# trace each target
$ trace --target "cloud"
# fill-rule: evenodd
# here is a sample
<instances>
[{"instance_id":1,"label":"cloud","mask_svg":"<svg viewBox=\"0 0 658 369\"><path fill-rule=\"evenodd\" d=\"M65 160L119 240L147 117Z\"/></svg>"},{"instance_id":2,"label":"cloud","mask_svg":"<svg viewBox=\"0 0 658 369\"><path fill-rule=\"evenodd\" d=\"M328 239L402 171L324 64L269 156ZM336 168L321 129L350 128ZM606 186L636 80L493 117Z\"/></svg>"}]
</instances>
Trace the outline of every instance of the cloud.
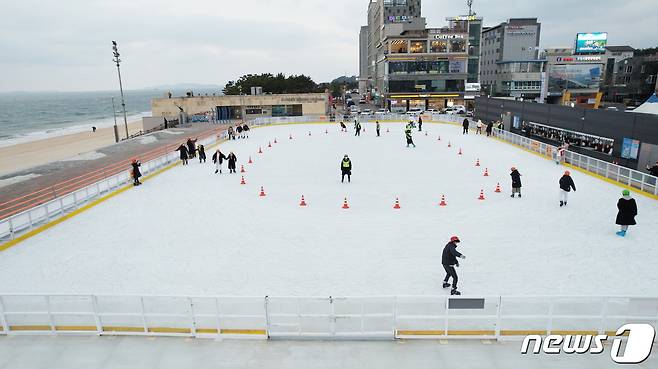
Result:
<instances>
[{"instance_id":1,"label":"cloud","mask_svg":"<svg viewBox=\"0 0 658 369\"><path fill-rule=\"evenodd\" d=\"M4 72L0 84L0 91L15 90L104 90L116 88L116 72L112 60L110 40L117 40L122 54L122 72L126 89L182 82L222 84L243 74L260 72L308 74L318 82L330 80L341 74L358 74L358 28L366 22L368 0L190 0L182 1L160 0L62 0L57 2L28 0L5 3L3 11L6 15L0 25L0 67ZM658 15L653 11L655 0L634 0L632 5L606 0L595 3L560 0L541 2L522 0L502 1L476 0L474 9L485 18L486 25L496 24L510 17L538 17L542 23L542 47L572 45L576 33L583 31L608 31L611 44L629 44L636 47L650 47L655 40L652 30L658 22ZM446 16L466 13L466 6L455 7L455 1L439 0L424 0L423 12L430 26L444 26Z\"/></svg>"}]
</instances>

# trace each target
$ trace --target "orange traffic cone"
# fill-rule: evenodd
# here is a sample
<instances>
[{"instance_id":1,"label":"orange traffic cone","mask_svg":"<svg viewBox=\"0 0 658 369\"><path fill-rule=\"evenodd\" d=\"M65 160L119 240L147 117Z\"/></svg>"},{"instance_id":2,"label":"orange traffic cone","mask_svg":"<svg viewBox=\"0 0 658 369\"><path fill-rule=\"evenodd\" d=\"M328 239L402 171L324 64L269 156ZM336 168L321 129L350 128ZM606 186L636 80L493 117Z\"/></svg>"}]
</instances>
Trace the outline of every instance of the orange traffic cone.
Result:
<instances>
[{"instance_id":1,"label":"orange traffic cone","mask_svg":"<svg viewBox=\"0 0 658 369\"><path fill-rule=\"evenodd\" d=\"M476 167L480 167L481 166L480 163L479 158L478 158L475 165Z\"/></svg>"},{"instance_id":2,"label":"orange traffic cone","mask_svg":"<svg viewBox=\"0 0 658 369\"><path fill-rule=\"evenodd\" d=\"M396 199L395 204L393 208L396 209L401 209L399 201L399 198L396 197Z\"/></svg>"},{"instance_id":3,"label":"orange traffic cone","mask_svg":"<svg viewBox=\"0 0 658 369\"><path fill-rule=\"evenodd\" d=\"M261 188L259 195L260 197L264 197L266 196L266 192L265 194L264 189L262 185Z\"/></svg>"},{"instance_id":4,"label":"orange traffic cone","mask_svg":"<svg viewBox=\"0 0 658 369\"><path fill-rule=\"evenodd\" d=\"M309 131L308 136L312 136L311 131Z\"/></svg>"},{"instance_id":5,"label":"orange traffic cone","mask_svg":"<svg viewBox=\"0 0 658 369\"><path fill-rule=\"evenodd\" d=\"M262 154L263 153L261 148L259 146L259 149L258 154Z\"/></svg>"},{"instance_id":6,"label":"orange traffic cone","mask_svg":"<svg viewBox=\"0 0 658 369\"><path fill-rule=\"evenodd\" d=\"M495 190L495 193L501 193L502 191L502 190L499 183L498 182Z\"/></svg>"},{"instance_id":7,"label":"orange traffic cone","mask_svg":"<svg viewBox=\"0 0 658 369\"><path fill-rule=\"evenodd\" d=\"M325 133L326 134L328 134L328 130L326 128Z\"/></svg>"},{"instance_id":8,"label":"orange traffic cone","mask_svg":"<svg viewBox=\"0 0 658 369\"><path fill-rule=\"evenodd\" d=\"M478 199L479 200L485 200L485 198L483 190L481 190L480 195Z\"/></svg>"},{"instance_id":9,"label":"orange traffic cone","mask_svg":"<svg viewBox=\"0 0 658 369\"><path fill-rule=\"evenodd\" d=\"M442 195L440 204L438 205L443 207L447 206L447 203L445 199L445 195Z\"/></svg>"},{"instance_id":10,"label":"orange traffic cone","mask_svg":"<svg viewBox=\"0 0 658 369\"><path fill-rule=\"evenodd\" d=\"M300 205L300 207L306 207L307 205L307 203L305 201L304 195L302 195Z\"/></svg>"},{"instance_id":11,"label":"orange traffic cone","mask_svg":"<svg viewBox=\"0 0 658 369\"><path fill-rule=\"evenodd\" d=\"M344 200L344 202L342 208L343 209L348 209L350 208L346 197Z\"/></svg>"},{"instance_id":12,"label":"orange traffic cone","mask_svg":"<svg viewBox=\"0 0 658 369\"><path fill-rule=\"evenodd\" d=\"M245 170L243 165L241 165L241 173L245 173L247 171Z\"/></svg>"},{"instance_id":13,"label":"orange traffic cone","mask_svg":"<svg viewBox=\"0 0 658 369\"><path fill-rule=\"evenodd\" d=\"M268 142L268 148L272 148L272 146L271 142Z\"/></svg>"},{"instance_id":14,"label":"orange traffic cone","mask_svg":"<svg viewBox=\"0 0 658 369\"><path fill-rule=\"evenodd\" d=\"M274 144L277 144L278 143L276 138L275 137Z\"/></svg>"},{"instance_id":15,"label":"orange traffic cone","mask_svg":"<svg viewBox=\"0 0 658 369\"><path fill-rule=\"evenodd\" d=\"M425 135L426 136L428 136L428 132L426 130Z\"/></svg>"},{"instance_id":16,"label":"orange traffic cone","mask_svg":"<svg viewBox=\"0 0 658 369\"><path fill-rule=\"evenodd\" d=\"M448 147L449 148L453 147L452 146L450 141L449 140Z\"/></svg>"},{"instance_id":17,"label":"orange traffic cone","mask_svg":"<svg viewBox=\"0 0 658 369\"><path fill-rule=\"evenodd\" d=\"M438 141L441 141L441 137L439 134L438 139Z\"/></svg>"},{"instance_id":18,"label":"orange traffic cone","mask_svg":"<svg viewBox=\"0 0 658 369\"><path fill-rule=\"evenodd\" d=\"M459 155L463 155L462 150L460 147L458 154Z\"/></svg>"},{"instance_id":19,"label":"orange traffic cone","mask_svg":"<svg viewBox=\"0 0 658 369\"><path fill-rule=\"evenodd\" d=\"M240 184L242 185L246 185L246 182L243 175L241 178L241 180Z\"/></svg>"},{"instance_id":20,"label":"orange traffic cone","mask_svg":"<svg viewBox=\"0 0 658 369\"><path fill-rule=\"evenodd\" d=\"M484 176L487 177L489 176L488 169L489 168L485 168Z\"/></svg>"},{"instance_id":21,"label":"orange traffic cone","mask_svg":"<svg viewBox=\"0 0 658 369\"><path fill-rule=\"evenodd\" d=\"M250 156L249 159L248 164L253 164L252 158Z\"/></svg>"},{"instance_id":22,"label":"orange traffic cone","mask_svg":"<svg viewBox=\"0 0 658 369\"><path fill-rule=\"evenodd\" d=\"M292 140L293 138L292 134L290 134L289 139Z\"/></svg>"},{"instance_id":23,"label":"orange traffic cone","mask_svg":"<svg viewBox=\"0 0 658 369\"><path fill-rule=\"evenodd\" d=\"M389 129L387 127L386 133L390 133Z\"/></svg>"}]
</instances>

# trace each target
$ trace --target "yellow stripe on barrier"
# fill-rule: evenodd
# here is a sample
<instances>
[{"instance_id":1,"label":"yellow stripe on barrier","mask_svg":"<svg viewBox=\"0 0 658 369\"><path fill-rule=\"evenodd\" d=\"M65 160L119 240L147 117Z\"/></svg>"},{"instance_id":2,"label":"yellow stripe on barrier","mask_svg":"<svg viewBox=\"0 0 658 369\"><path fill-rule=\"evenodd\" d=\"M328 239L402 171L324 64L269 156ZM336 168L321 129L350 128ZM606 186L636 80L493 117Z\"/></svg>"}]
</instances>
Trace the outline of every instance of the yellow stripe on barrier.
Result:
<instances>
[{"instance_id":1,"label":"yellow stripe on barrier","mask_svg":"<svg viewBox=\"0 0 658 369\"><path fill-rule=\"evenodd\" d=\"M503 336L518 336L537 335L541 335L539 336L547 335L547 331L545 330L501 330L500 335Z\"/></svg>"},{"instance_id":2,"label":"yellow stripe on barrier","mask_svg":"<svg viewBox=\"0 0 658 369\"><path fill-rule=\"evenodd\" d=\"M9 331L51 331L51 326L45 325L27 325L23 326L9 326Z\"/></svg>"},{"instance_id":3,"label":"yellow stripe on barrier","mask_svg":"<svg viewBox=\"0 0 658 369\"><path fill-rule=\"evenodd\" d=\"M448 336L493 336L497 333L493 330L451 330L453 331L448 331Z\"/></svg>"},{"instance_id":4,"label":"yellow stripe on barrier","mask_svg":"<svg viewBox=\"0 0 658 369\"><path fill-rule=\"evenodd\" d=\"M267 331L266 330L244 329L221 329L221 334L245 335L267 335Z\"/></svg>"},{"instance_id":5,"label":"yellow stripe on barrier","mask_svg":"<svg viewBox=\"0 0 658 369\"><path fill-rule=\"evenodd\" d=\"M552 333L550 334L557 335L590 335L595 336L599 334L598 331L590 331L582 330L584 331L576 330L555 330L550 332Z\"/></svg>"},{"instance_id":6,"label":"yellow stripe on barrier","mask_svg":"<svg viewBox=\"0 0 658 369\"><path fill-rule=\"evenodd\" d=\"M441 336L445 335L445 331L441 330L399 330L398 332L397 330L397 335L402 336Z\"/></svg>"},{"instance_id":7,"label":"yellow stripe on barrier","mask_svg":"<svg viewBox=\"0 0 658 369\"><path fill-rule=\"evenodd\" d=\"M177 328L157 327L153 327L155 328L150 328L149 327L148 332L153 333L158 333L177 334L189 334L191 333L191 329L187 328Z\"/></svg>"},{"instance_id":8,"label":"yellow stripe on barrier","mask_svg":"<svg viewBox=\"0 0 658 369\"><path fill-rule=\"evenodd\" d=\"M219 333L218 329L203 328L199 328L195 331L199 334L217 334Z\"/></svg>"},{"instance_id":9,"label":"yellow stripe on barrier","mask_svg":"<svg viewBox=\"0 0 658 369\"><path fill-rule=\"evenodd\" d=\"M97 327L95 326L55 326L55 330L58 331L81 332L92 331L97 331Z\"/></svg>"},{"instance_id":10,"label":"yellow stripe on barrier","mask_svg":"<svg viewBox=\"0 0 658 369\"><path fill-rule=\"evenodd\" d=\"M103 332L115 332L136 333L143 333L145 328L141 327L135 327L115 326L103 326L102 329Z\"/></svg>"},{"instance_id":11,"label":"yellow stripe on barrier","mask_svg":"<svg viewBox=\"0 0 658 369\"><path fill-rule=\"evenodd\" d=\"M396 335L403 336L445 336L446 332L443 330L399 330ZM497 333L493 330L449 330L447 333L448 336L493 336Z\"/></svg>"}]
</instances>

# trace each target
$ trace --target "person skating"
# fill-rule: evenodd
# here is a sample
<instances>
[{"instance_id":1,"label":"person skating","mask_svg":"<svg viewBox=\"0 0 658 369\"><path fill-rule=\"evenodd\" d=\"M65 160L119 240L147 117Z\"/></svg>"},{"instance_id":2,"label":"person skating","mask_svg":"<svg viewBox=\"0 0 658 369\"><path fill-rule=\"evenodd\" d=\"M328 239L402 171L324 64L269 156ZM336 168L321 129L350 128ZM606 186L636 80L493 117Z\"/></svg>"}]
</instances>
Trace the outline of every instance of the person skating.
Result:
<instances>
[{"instance_id":1,"label":"person skating","mask_svg":"<svg viewBox=\"0 0 658 369\"><path fill-rule=\"evenodd\" d=\"M486 133L487 137L490 137L492 135L493 129L493 125L494 125L493 121L491 121L487 124L486 129Z\"/></svg>"},{"instance_id":2,"label":"person skating","mask_svg":"<svg viewBox=\"0 0 658 369\"><path fill-rule=\"evenodd\" d=\"M234 130L232 126L229 126L228 130L227 131L228 136L228 140L232 140L235 139Z\"/></svg>"},{"instance_id":3,"label":"person skating","mask_svg":"<svg viewBox=\"0 0 658 369\"><path fill-rule=\"evenodd\" d=\"M342 177L341 182L344 183L345 176L349 177L348 178L348 182L351 182L351 178L352 164L351 159L347 156L349 155L345 154L343 159L341 162L341 167Z\"/></svg>"},{"instance_id":4,"label":"person skating","mask_svg":"<svg viewBox=\"0 0 658 369\"><path fill-rule=\"evenodd\" d=\"M516 167L512 167L511 170L511 174L510 174L512 182L512 193L511 197L514 198L516 193L518 193L520 199L521 195L521 186L522 188L521 179L521 175L518 171Z\"/></svg>"},{"instance_id":5,"label":"person skating","mask_svg":"<svg viewBox=\"0 0 658 369\"><path fill-rule=\"evenodd\" d=\"M142 175L140 170L141 162L135 159L134 158L131 163L132 169L132 173L131 174L134 182L133 183L134 186L138 186L142 184L139 180L139 179Z\"/></svg>"},{"instance_id":6,"label":"person skating","mask_svg":"<svg viewBox=\"0 0 658 369\"><path fill-rule=\"evenodd\" d=\"M250 129L248 125L245 123L242 128L244 136L248 139L249 137L249 133Z\"/></svg>"},{"instance_id":7,"label":"person skating","mask_svg":"<svg viewBox=\"0 0 658 369\"><path fill-rule=\"evenodd\" d=\"M220 173L221 175L222 171L222 167L223 161L228 159L218 148L214 154L213 153L212 160L216 167L215 174Z\"/></svg>"},{"instance_id":8,"label":"person skating","mask_svg":"<svg viewBox=\"0 0 658 369\"><path fill-rule=\"evenodd\" d=\"M197 151L198 151L199 163L205 163L206 161L206 156L205 149L204 145L199 145Z\"/></svg>"},{"instance_id":9,"label":"person skating","mask_svg":"<svg viewBox=\"0 0 658 369\"><path fill-rule=\"evenodd\" d=\"M624 190L622 193L623 198L619 199L617 206L618 212L616 219L616 224L621 226L621 230L615 234L621 237L625 237L628 230L629 226L637 224L635 218L638 213L636 201L632 198L629 190Z\"/></svg>"},{"instance_id":10,"label":"person skating","mask_svg":"<svg viewBox=\"0 0 658 369\"><path fill-rule=\"evenodd\" d=\"M652 176L654 176L658 177L658 160L655 165L651 167L650 168L647 164L646 168Z\"/></svg>"},{"instance_id":11,"label":"person skating","mask_svg":"<svg viewBox=\"0 0 658 369\"><path fill-rule=\"evenodd\" d=\"M418 131L421 132L422 130L422 125L423 123L422 118L420 115L418 118Z\"/></svg>"},{"instance_id":12,"label":"person skating","mask_svg":"<svg viewBox=\"0 0 658 369\"><path fill-rule=\"evenodd\" d=\"M341 121L340 124L341 128L341 132L347 132L347 128L344 122Z\"/></svg>"},{"instance_id":13,"label":"person skating","mask_svg":"<svg viewBox=\"0 0 658 369\"><path fill-rule=\"evenodd\" d=\"M188 153L187 148L185 144L182 144L175 150L180 152L180 160L182 161L183 165L187 165L188 163Z\"/></svg>"},{"instance_id":14,"label":"person skating","mask_svg":"<svg viewBox=\"0 0 658 369\"><path fill-rule=\"evenodd\" d=\"M414 149L416 147L415 143L413 141L412 133L412 129L410 125L408 125L405 129L405 134L407 143L407 147L409 147L409 145L413 145Z\"/></svg>"},{"instance_id":15,"label":"person skating","mask_svg":"<svg viewBox=\"0 0 658 369\"><path fill-rule=\"evenodd\" d=\"M446 273L443 284L443 288L451 287L449 281L452 277L452 284L451 295L462 295L457 289L458 277L455 268L460 266L457 258L466 259L466 257L456 250L456 249L461 240L457 236L453 236L448 244L444 248L442 254L442 264Z\"/></svg>"},{"instance_id":16,"label":"person skating","mask_svg":"<svg viewBox=\"0 0 658 369\"><path fill-rule=\"evenodd\" d=\"M484 127L484 123L480 120L479 119L476 125L476 134L482 135L480 134L484 133L482 131Z\"/></svg>"},{"instance_id":17,"label":"person skating","mask_svg":"<svg viewBox=\"0 0 658 369\"><path fill-rule=\"evenodd\" d=\"M187 146L188 154L190 158L195 158L196 156L196 145L197 139L194 139L188 138L187 142Z\"/></svg>"},{"instance_id":18,"label":"person skating","mask_svg":"<svg viewBox=\"0 0 658 369\"><path fill-rule=\"evenodd\" d=\"M463 127L463 134L468 134L469 130L469 120L466 118L465 118L462 125Z\"/></svg>"},{"instance_id":19,"label":"person skating","mask_svg":"<svg viewBox=\"0 0 658 369\"><path fill-rule=\"evenodd\" d=\"M359 121L355 121L355 136L360 136L362 127Z\"/></svg>"},{"instance_id":20,"label":"person skating","mask_svg":"<svg viewBox=\"0 0 658 369\"><path fill-rule=\"evenodd\" d=\"M237 138L243 138L242 132L243 130L241 125L238 125L236 128L236 134Z\"/></svg>"},{"instance_id":21,"label":"person skating","mask_svg":"<svg viewBox=\"0 0 658 369\"><path fill-rule=\"evenodd\" d=\"M229 173L236 173L236 165L237 159L236 155L232 152L231 151L227 158L228 162L228 165Z\"/></svg>"},{"instance_id":22,"label":"person skating","mask_svg":"<svg viewBox=\"0 0 658 369\"><path fill-rule=\"evenodd\" d=\"M376 133L377 137L380 137L380 127L381 129L379 121L376 121Z\"/></svg>"},{"instance_id":23,"label":"person skating","mask_svg":"<svg viewBox=\"0 0 658 369\"><path fill-rule=\"evenodd\" d=\"M569 171L565 171L564 174L559 181L560 191L560 207L566 206L568 202L568 195L571 190L576 191L576 187L574 182L571 176Z\"/></svg>"}]
</instances>

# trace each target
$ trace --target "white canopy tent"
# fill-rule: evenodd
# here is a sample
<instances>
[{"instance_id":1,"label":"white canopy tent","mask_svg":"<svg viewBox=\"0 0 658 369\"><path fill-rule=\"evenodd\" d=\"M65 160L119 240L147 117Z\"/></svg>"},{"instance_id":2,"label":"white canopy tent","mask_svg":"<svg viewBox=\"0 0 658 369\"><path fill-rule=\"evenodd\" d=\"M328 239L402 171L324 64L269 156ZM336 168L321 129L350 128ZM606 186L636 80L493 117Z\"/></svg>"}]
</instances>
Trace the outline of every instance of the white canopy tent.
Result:
<instances>
[{"instance_id":1,"label":"white canopy tent","mask_svg":"<svg viewBox=\"0 0 658 369\"><path fill-rule=\"evenodd\" d=\"M635 109L634 108L633 112L642 113L654 114L658 114L658 96L654 93L647 101Z\"/></svg>"}]
</instances>

